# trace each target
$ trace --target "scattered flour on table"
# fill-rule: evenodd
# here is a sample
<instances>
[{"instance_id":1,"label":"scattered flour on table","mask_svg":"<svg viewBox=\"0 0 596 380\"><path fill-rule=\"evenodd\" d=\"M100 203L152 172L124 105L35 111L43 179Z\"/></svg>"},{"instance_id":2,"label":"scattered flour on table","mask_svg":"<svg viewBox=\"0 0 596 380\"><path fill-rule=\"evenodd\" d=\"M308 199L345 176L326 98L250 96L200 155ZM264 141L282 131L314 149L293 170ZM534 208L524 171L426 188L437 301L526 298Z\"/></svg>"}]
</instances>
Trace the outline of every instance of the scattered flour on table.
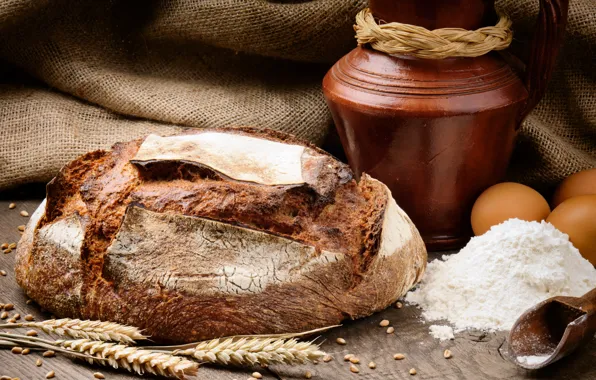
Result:
<instances>
[{"instance_id":1,"label":"scattered flour on table","mask_svg":"<svg viewBox=\"0 0 596 380\"><path fill-rule=\"evenodd\" d=\"M431 335L436 339L438 339L442 341L454 339L454 332L452 327L444 325L431 325L429 328L430 335Z\"/></svg>"},{"instance_id":2,"label":"scattered flour on table","mask_svg":"<svg viewBox=\"0 0 596 380\"><path fill-rule=\"evenodd\" d=\"M429 264L425 276L417 289L407 294L406 301L419 306L425 319L430 321L447 320L454 325L456 332L472 328L488 331L509 330L524 311L547 298L560 295L581 296L596 286L596 270L569 241L568 236L546 222L529 222L511 219L491 228L483 235L474 238L457 254L443 256L442 260L435 260Z\"/></svg>"},{"instance_id":3,"label":"scattered flour on table","mask_svg":"<svg viewBox=\"0 0 596 380\"><path fill-rule=\"evenodd\" d=\"M547 359L551 356L548 355L544 356L523 356L517 357L518 361L527 365L535 365L540 364L547 360Z\"/></svg>"}]
</instances>

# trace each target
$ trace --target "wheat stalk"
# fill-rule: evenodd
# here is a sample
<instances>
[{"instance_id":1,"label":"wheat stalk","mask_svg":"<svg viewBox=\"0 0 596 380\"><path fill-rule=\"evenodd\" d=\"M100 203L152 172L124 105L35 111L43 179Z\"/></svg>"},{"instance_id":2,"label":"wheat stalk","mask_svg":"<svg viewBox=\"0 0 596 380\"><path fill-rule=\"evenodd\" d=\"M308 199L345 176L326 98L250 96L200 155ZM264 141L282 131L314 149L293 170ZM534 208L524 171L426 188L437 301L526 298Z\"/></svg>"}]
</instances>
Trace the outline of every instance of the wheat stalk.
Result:
<instances>
[{"instance_id":1,"label":"wheat stalk","mask_svg":"<svg viewBox=\"0 0 596 380\"><path fill-rule=\"evenodd\" d=\"M147 339L138 328L108 322L94 321L66 319L0 325L0 328L9 328L30 327L39 328L46 332L84 339L51 341L31 336L9 334L0 332L0 338L4 339L0 347L11 347L15 344L25 345L29 347L51 349L80 357L90 362L121 368L140 374L147 373L182 378L186 375L195 375L198 370L198 363L175 355L189 356L198 361L223 365L266 365L279 363L292 364L300 364L320 359L326 354L319 350L319 345L312 342L300 342L295 338L320 332L337 326L335 326L299 333L270 335L236 336L176 346L132 347L127 345L107 342L108 340L134 344L136 339Z\"/></svg>"},{"instance_id":2,"label":"wheat stalk","mask_svg":"<svg viewBox=\"0 0 596 380\"><path fill-rule=\"evenodd\" d=\"M300 338L317 334L327 331L334 328L341 327L341 325L334 325L296 333L268 334L263 334L259 335L255 334L249 335L237 335L221 337L218 339L232 339L237 340L241 338L251 338L249 339L258 338L265 339L267 338L276 340L281 339L286 340L292 338ZM194 348L203 341L195 342L178 345L161 346L143 346L142 349L148 349L167 350L171 351L178 350L184 350Z\"/></svg>"},{"instance_id":3,"label":"wheat stalk","mask_svg":"<svg viewBox=\"0 0 596 380\"><path fill-rule=\"evenodd\" d=\"M198 364L189 360L166 353L156 352L118 344L99 341L92 341L88 339L81 339L77 340L62 340L56 341L56 344L67 349L95 357L100 360L86 358L89 363L97 363L105 365L110 365L115 368L123 368L129 371L140 374L147 373L164 376L176 377L182 379L186 375L195 375L198 370Z\"/></svg>"},{"instance_id":4,"label":"wheat stalk","mask_svg":"<svg viewBox=\"0 0 596 380\"><path fill-rule=\"evenodd\" d=\"M138 328L119 324L112 322L108 322L84 320L64 318L65 319L54 319L36 322L32 322L12 324L0 325L0 328L12 328L27 327L38 328L47 333L51 333L63 336L68 336L77 339L84 339L110 341L132 344L137 340L148 339Z\"/></svg>"},{"instance_id":5,"label":"wheat stalk","mask_svg":"<svg viewBox=\"0 0 596 380\"><path fill-rule=\"evenodd\" d=\"M0 341L0 347L6 347L11 348L15 346L22 346L29 347L35 350L40 349L51 350L64 353L76 357L86 359L93 359L95 358L84 354L68 350L56 345L55 342L40 338L16 334L0 333L1 340Z\"/></svg>"},{"instance_id":6,"label":"wheat stalk","mask_svg":"<svg viewBox=\"0 0 596 380\"><path fill-rule=\"evenodd\" d=\"M216 339L198 343L196 347L184 350L179 350L172 352L177 355L181 355L190 356L202 362L214 363L224 365L232 364L235 365L256 365L254 364L266 365L278 363L293 364L300 364L320 359L326 354L319 350L319 346L311 342L300 342L295 339L253 338L229 338L225 340Z\"/></svg>"}]
</instances>

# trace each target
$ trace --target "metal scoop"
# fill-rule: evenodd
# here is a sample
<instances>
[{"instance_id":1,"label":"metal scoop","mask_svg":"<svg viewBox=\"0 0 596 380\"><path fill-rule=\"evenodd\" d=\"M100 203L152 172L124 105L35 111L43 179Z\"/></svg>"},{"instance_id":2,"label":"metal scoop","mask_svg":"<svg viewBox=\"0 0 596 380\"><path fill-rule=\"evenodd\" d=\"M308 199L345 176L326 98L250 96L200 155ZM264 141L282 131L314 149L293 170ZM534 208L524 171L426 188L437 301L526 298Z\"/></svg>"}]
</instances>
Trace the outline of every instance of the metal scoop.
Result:
<instances>
[{"instance_id":1,"label":"metal scoop","mask_svg":"<svg viewBox=\"0 0 596 380\"><path fill-rule=\"evenodd\" d=\"M508 356L518 365L527 369L537 369L542 368L572 353L575 349L593 338L596 331L596 288L581 297L566 297L560 296L551 298L542 302L525 312L515 323L507 339L508 345Z\"/></svg>"}]
</instances>

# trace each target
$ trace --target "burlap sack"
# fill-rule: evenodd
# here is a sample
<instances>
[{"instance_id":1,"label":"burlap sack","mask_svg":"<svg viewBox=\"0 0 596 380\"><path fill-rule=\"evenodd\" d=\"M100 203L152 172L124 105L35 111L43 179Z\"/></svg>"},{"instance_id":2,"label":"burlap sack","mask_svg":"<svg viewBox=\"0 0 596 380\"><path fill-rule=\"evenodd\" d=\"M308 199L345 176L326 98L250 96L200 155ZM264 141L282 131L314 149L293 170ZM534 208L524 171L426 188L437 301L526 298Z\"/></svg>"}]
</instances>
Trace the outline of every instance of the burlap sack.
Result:
<instances>
[{"instance_id":1,"label":"burlap sack","mask_svg":"<svg viewBox=\"0 0 596 380\"><path fill-rule=\"evenodd\" d=\"M364 0L156 0L152 1L136 0L5 0L0 3L0 80L0 174L0 189L31 181L46 181L67 161L88 150L107 147L113 143L151 132L170 134L184 127L208 127L236 125L249 125L286 131L316 143L322 142L331 122L320 88L321 79L330 65L355 45L352 27L355 14L366 5ZM551 185L570 173L596 164L595 113L594 100L596 81L592 69L596 40L596 3L592 0L574 0L570 14L569 36L562 52L563 58L547 96L523 127L510 175L541 188ZM532 1L504 0L501 5L513 16L522 43L526 39L537 10Z\"/></svg>"}]
</instances>

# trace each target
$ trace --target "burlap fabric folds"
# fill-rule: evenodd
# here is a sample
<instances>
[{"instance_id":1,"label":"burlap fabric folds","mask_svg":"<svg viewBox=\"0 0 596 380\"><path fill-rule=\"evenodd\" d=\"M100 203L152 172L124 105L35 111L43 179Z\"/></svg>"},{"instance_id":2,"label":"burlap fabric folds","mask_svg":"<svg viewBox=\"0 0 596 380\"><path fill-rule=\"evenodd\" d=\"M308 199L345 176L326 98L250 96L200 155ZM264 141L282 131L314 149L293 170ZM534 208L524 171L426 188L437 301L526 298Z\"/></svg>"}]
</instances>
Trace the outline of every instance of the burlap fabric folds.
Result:
<instances>
[{"instance_id":1,"label":"burlap fabric folds","mask_svg":"<svg viewBox=\"0 0 596 380\"><path fill-rule=\"evenodd\" d=\"M0 6L0 189L27 182L49 180L64 163L84 152L149 133L171 134L187 127L212 127L248 125L285 131L320 144L332 123L321 92L321 80L327 69L355 45L353 26L355 14L367 4L362 0L109 0L3 0ZM509 176L546 190L569 173L596 166L596 76L593 58L596 54L596 2L592 0L572 0L567 37L560 62L548 94L523 126ZM499 5L513 17L516 43L527 43L538 7L534 1L504 0Z\"/></svg>"}]
</instances>

